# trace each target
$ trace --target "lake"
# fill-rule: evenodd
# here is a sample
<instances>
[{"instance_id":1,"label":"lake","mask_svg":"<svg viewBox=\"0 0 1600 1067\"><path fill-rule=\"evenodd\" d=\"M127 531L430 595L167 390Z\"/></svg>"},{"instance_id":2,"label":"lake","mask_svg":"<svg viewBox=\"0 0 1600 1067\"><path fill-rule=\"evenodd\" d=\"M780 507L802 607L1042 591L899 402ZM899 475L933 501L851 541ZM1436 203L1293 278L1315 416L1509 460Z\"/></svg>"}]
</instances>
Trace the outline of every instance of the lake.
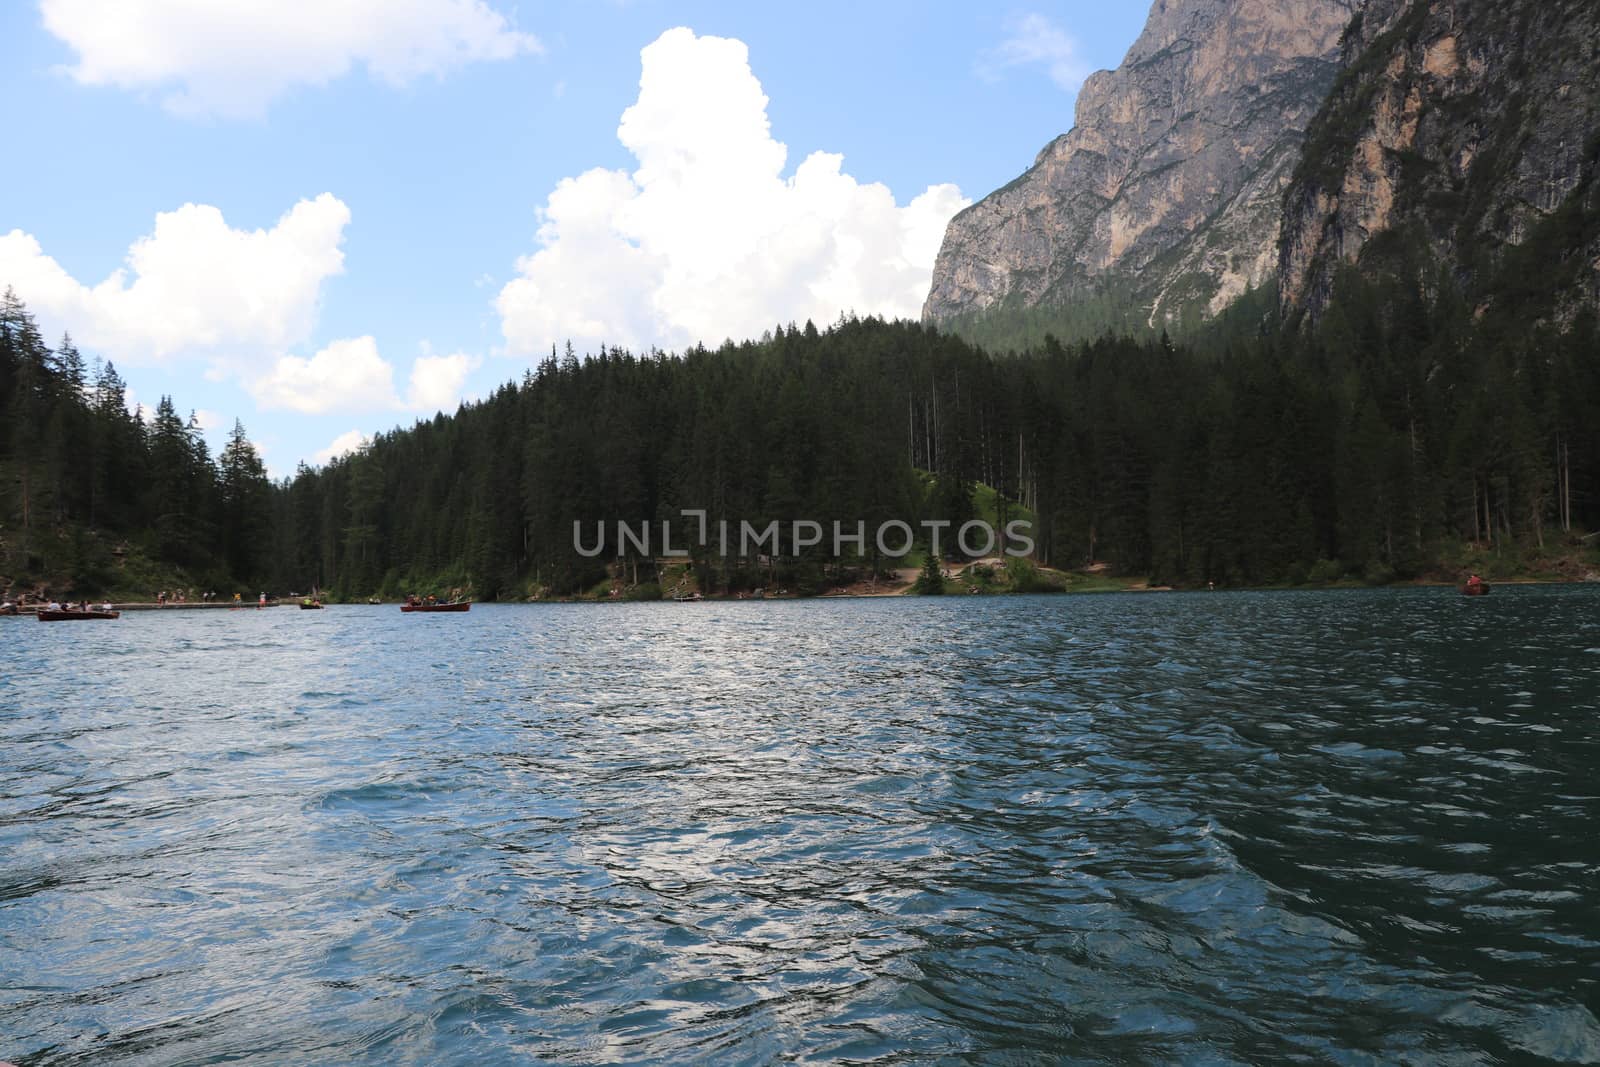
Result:
<instances>
[{"instance_id":1,"label":"lake","mask_svg":"<svg viewBox=\"0 0 1600 1067\"><path fill-rule=\"evenodd\" d=\"M0 1059L39 1065L715 1062L1476 1062L1510 1058L1600 1062L1600 590L1528 586L1471 601L1446 590L610 605L476 605L468 615L402 615L396 607L127 613L119 622L74 625L0 619Z\"/></svg>"}]
</instances>

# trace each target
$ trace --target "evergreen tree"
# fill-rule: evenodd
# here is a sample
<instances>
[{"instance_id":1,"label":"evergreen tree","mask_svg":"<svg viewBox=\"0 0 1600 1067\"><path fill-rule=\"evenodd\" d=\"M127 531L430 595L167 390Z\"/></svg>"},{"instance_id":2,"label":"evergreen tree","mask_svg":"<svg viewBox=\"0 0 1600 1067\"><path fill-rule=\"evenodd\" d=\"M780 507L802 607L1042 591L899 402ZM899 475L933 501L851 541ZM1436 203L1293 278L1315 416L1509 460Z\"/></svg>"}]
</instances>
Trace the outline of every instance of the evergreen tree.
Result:
<instances>
[{"instance_id":1,"label":"evergreen tree","mask_svg":"<svg viewBox=\"0 0 1600 1067\"><path fill-rule=\"evenodd\" d=\"M272 488L259 455L247 436L242 424L237 419L219 459L222 553L229 574L242 579L255 579L264 572L268 553L271 546Z\"/></svg>"}]
</instances>

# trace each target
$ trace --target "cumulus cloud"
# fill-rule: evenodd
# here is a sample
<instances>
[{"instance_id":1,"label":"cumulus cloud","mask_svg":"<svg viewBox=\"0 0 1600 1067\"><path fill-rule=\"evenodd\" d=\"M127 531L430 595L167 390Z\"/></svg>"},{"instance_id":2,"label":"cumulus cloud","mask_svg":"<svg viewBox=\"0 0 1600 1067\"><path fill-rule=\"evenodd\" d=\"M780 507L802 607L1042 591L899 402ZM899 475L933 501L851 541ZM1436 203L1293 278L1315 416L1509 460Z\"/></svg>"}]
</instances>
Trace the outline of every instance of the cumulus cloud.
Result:
<instances>
[{"instance_id":1,"label":"cumulus cloud","mask_svg":"<svg viewBox=\"0 0 1600 1067\"><path fill-rule=\"evenodd\" d=\"M329 193L296 203L271 229L242 230L230 227L217 207L191 204L157 215L154 230L131 245L124 266L93 286L78 281L44 251L35 237L17 229L0 237L0 285L10 284L39 319L53 329L69 329L82 346L114 353L118 364L159 363L178 353L236 357L284 349L307 338L314 325L322 283L343 270L342 239L351 214L345 204Z\"/></svg>"},{"instance_id":2,"label":"cumulus cloud","mask_svg":"<svg viewBox=\"0 0 1600 1067\"><path fill-rule=\"evenodd\" d=\"M1058 87L1069 92L1076 92L1091 71L1079 56L1079 46L1071 36L1043 15L1032 13L1012 19L1008 26L1009 36L995 47L985 51L979 58L978 73L989 80L997 80L1006 69L1029 66L1043 67Z\"/></svg>"},{"instance_id":3,"label":"cumulus cloud","mask_svg":"<svg viewBox=\"0 0 1600 1067\"><path fill-rule=\"evenodd\" d=\"M463 353L438 356L426 354L414 360L405 397L396 390L394 366L380 355L376 339L368 335L332 341L309 359L291 355L280 356L267 373L245 383L260 408L267 410L288 410L312 416L334 412L413 411L428 413L453 408L459 403L466 378L482 361Z\"/></svg>"},{"instance_id":4,"label":"cumulus cloud","mask_svg":"<svg viewBox=\"0 0 1600 1067\"><path fill-rule=\"evenodd\" d=\"M141 422L148 425L153 423L154 412L137 399L133 389L129 388L124 391L124 402L129 414L134 416Z\"/></svg>"},{"instance_id":5,"label":"cumulus cloud","mask_svg":"<svg viewBox=\"0 0 1600 1067\"><path fill-rule=\"evenodd\" d=\"M392 366L380 356L375 339L368 336L335 340L309 359L293 356L280 357L267 374L249 383L248 388L262 409L286 409L305 414L322 414L334 411L384 410L399 407Z\"/></svg>"},{"instance_id":6,"label":"cumulus cloud","mask_svg":"<svg viewBox=\"0 0 1600 1067\"><path fill-rule=\"evenodd\" d=\"M519 276L503 287L496 302L509 352L533 354L569 339L587 348L603 341L641 349L653 344L670 347L756 336L776 323L810 319L827 324L846 311L895 317L918 314L948 219L968 203L954 185L933 185L902 208L883 184L862 184L842 170L842 156L816 151L785 178L786 146L772 138L763 88L750 69L746 46L738 40L699 36L681 27L667 32L643 50L638 100L623 113L617 136L638 162L634 171L594 169L560 182L541 211L537 250L517 262Z\"/></svg>"},{"instance_id":7,"label":"cumulus cloud","mask_svg":"<svg viewBox=\"0 0 1600 1067\"><path fill-rule=\"evenodd\" d=\"M312 458L316 464L323 465L343 456L359 451L370 442L370 438L358 430L352 429L338 436L325 448L315 453Z\"/></svg>"},{"instance_id":8,"label":"cumulus cloud","mask_svg":"<svg viewBox=\"0 0 1600 1067\"><path fill-rule=\"evenodd\" d=\"M154 231L132 244L123 267L92 287L77 280L43 250L36 238L17 229L0 236L0 289L10 284L51 337L69 330L82 348L109 353L120 366L205 361L204 378L217 383L237 376L263 408L318 414L334 411L441 410L456 405L467 376L481 361L465 354L435 355L428 349L414 362L405 398L396 390L394 366L381 357L372 335L335 340L307 358L292 354L315 330L323 282L343 272L342 240L351 213L341 201L327 193L298 203L269 230L231 229L217 207L191 204L157 216Z\"/></svg>"},{"instance_id":9,"label":"cumulus cloud","mask_svg":"<svg viewBox=\"0 0 1600 1067\"><path fill-rule=\"evenodd\" d=\"M67 70L80 84L156 92L168 110L186 116L250 117L262 114L273 100L295 86L323 86L361 63L376 80L398 87L422 76L440 76L468 62L505 59L542 50L536 36L514 30L506 18L482 0L278 0L240 4L176 0L41 0L44 27L76 51L77 59Z\"/></svg>"},{"instance_id":10,"label":"cumulus cloud","mask_svg":"<svg viewBox=\"0 0 1600 1067\"><path fill-rule=\"evenodd\" d=\"M422 413L442 411L454 408L461 401L464 384L468 374L480 364L480 360L462 353L438 356L425 355L416 359L412 368L407 396L407 407Z\"/></svg>"}]
</instances>

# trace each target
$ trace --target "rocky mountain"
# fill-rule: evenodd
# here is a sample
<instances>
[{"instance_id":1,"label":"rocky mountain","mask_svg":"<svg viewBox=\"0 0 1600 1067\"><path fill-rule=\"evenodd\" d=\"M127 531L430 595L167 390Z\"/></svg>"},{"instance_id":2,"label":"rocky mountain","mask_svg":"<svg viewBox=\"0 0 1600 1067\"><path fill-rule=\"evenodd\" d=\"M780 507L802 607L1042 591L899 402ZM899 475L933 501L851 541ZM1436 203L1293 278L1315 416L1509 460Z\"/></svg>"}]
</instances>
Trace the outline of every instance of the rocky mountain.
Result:
<instances>
[{"instance_id":1,"label":"rocky mountain","mask_svg":"<svg viewBox=\"0 0 1600 1067\"><path fill-rule=\"evenodd\" d=\"M937 261L923 318L938 322L999 308L1019 309L1063 304L1114 287L1147 310L1150 323L1175 321L1186 314L1214 314L1241 293L1269 278L1278 266L1278 233L1284 189L1297 166L1304 132L1339 74L1339 38L1355 12L1356 0L1155 0L1146 27L1118 70L1091 75L1078 96L1075 127L1046 146L1026 173L952 219Z\"/></svg>"},{"instance_id":2,"label":"rocky mountain","mask_svg":"<svg viewBox=\"0 0 1600 1067\"><path fill-rule=\"evenodd\" d=\"M1600 306L1600 7L1591 0L1368 0L1344 37L1339 78L1309 131L1302 161L1286 196L1279 270L1284 311L1317 316L1331 299L1340 266L1359 263L1365 273L1400 266L1414 276L1453 279L1480 315L1490 307L1525 298L1542 304L1538 314L1563 318L1580 306Z\"/></svg>"}]
</instances>

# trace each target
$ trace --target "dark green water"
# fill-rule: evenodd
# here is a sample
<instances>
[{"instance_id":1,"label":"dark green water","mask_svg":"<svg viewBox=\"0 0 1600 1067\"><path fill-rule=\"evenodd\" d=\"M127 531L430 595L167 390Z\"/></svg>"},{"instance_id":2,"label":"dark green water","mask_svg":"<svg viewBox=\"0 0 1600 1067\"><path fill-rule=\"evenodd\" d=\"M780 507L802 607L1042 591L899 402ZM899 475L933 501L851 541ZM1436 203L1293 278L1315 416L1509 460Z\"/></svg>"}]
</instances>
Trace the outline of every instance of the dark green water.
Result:
<instances>
[{"instance_id":1,"label":"dark green water","mask_svg":"<svg viewBox=\"0 0 1600 1067\"><path fill-rule=\"evenodd\" d=\"M466 616L403 616L394 608L133 614L111 625L0 620L0 1057L24 1064L480 1064L554 1062L1386 1062L1600 1061L1600 590L1524 588L1473 601L1442 591L476 608Z\"/></svg>"}]
</instances>

